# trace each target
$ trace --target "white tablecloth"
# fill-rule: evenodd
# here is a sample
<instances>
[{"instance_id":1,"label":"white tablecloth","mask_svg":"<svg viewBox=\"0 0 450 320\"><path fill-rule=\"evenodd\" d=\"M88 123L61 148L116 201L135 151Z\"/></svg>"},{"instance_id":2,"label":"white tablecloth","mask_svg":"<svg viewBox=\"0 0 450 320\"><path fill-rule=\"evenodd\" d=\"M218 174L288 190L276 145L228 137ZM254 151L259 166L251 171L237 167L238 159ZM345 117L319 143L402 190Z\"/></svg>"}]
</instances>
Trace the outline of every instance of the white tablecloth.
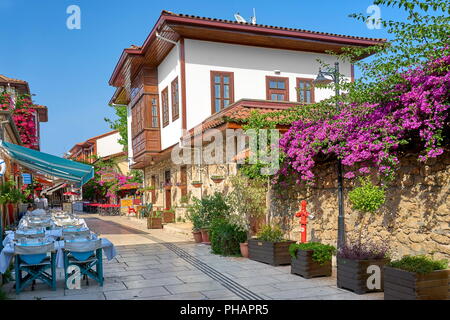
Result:
<instances>
[{"instance_id":1,"label":"white tablecloth","mask_svg":"<svg viewBox=\"0 0 450 320\"><path fill-rule=\"evenodd\" d=\"M0 254L0 273L4 273L7 270L12 258L14 254L14 249L12 241L10 241L4 247ZM112 260L116 255L116 251L115 247L108 239L102 238L102 248L105 255L108 261ZM64 246L64 241L55 241L55 248L57 252L56 256L57 262L57 268L64 268L63 250Z\"/></svg>"}]
</instances>

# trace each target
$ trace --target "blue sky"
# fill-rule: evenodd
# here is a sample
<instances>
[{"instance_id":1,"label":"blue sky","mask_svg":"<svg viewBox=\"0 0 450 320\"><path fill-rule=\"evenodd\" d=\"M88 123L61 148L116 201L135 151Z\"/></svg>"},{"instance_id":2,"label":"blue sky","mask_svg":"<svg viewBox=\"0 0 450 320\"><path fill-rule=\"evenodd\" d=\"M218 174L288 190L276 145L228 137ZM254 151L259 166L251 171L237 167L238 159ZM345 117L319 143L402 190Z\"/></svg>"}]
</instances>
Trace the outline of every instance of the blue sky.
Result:
<instances>
[{"instance_id":1,"label":"blue sky","mask_svg":"<svg viewBox=\"0 0 450 320\"><path fill-rule=\"evenodd\" d=\"M247 1L231 0L222 2L216 1L185 1L173 0L169 2L146 0L0 0L0 27L1 31L0 74L28 81L36 103L49 106L49 122L41 124L42 151L60 156L71 148L74 144L110 130L103 118L114 117L113 111L107 104L114 91L107 83L123 49L132 44L141 45L163 9L179 13L233 20L233 14L238 12L247 19L252 15L252 8L256 8L257 23L318 31L379 38L388 38L386 30L368 29L365 24L348 17L350 13L365 12L372 0L323 0ZM66 8L73 3L81 8L81 30L69 30L66 26L67 15ZM395 9L381 9L382 18L392 18L399 14Z\"/></svg>"}]
</instances>

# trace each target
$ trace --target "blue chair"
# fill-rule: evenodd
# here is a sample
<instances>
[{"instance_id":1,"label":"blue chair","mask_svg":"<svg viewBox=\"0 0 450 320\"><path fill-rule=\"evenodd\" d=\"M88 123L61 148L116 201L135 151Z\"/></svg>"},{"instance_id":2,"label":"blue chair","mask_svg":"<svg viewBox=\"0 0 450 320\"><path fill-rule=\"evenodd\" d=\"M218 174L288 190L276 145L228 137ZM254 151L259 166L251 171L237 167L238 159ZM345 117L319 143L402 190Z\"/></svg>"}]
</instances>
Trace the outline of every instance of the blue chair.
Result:
<instances>
[{"instance_id":1,"label":"blue chair","mask_svg":"<svg viewBox=\"0 0 450 320\"><path fill-rule=\"evenodd\" d=\"M81 274L89 285L88 278L91 278L99 283L100 286L103 286L103 280L104 282L103 273L102 248L101 239L91 240L80 239L78 240L66 240L64 243L64 248L63 252L64 256L65 282L67 288L67 281L69 277L68 268L73 265L79 267Z\"/></svg>"},{"instance_id":2,"label":"blue chair","mask_svg":"<svg viewBox=\"0 0 450 320\"><path fill-rule=\"evenodd\" d=\"M32 286L32 290L34 290L34 286L35 280L40 280L50 286L52 290L56 290L56 254L54 246L54 243L46 243L44 244L17 244L14 246L15 264L15 284L16 294L19 294L23 289L31 284ZM50 268L50 273L46 272ZM48 255L50 252L50 258Z\"/></svg>"}]
</instances>

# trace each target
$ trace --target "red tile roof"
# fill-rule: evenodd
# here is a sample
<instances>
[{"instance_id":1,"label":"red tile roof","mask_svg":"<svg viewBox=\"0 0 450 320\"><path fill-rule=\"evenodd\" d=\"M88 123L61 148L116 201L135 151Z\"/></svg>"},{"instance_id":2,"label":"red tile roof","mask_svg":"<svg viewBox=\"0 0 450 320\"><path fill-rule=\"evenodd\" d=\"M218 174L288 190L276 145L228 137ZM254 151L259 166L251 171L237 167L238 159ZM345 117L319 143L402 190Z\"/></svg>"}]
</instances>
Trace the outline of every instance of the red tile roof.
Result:
<instances>
[{"instance_id":1,"label":"red tile roof","mask_svg":"<svg viewBox=\"0 0 450 320\"><path fill-rule=\"evenodd\" d=\"M383 42L387 39L379 38L372 38L355 36L351 36L331 33L312 31L303 29L282 27L269 25L246 23L229 20L213 18L197 16L193 15L181 14L174 13L163 9L162 14L173 16L188 18L192 19L209 21L214 22L218 22L239 25L244 25L263 28L281 30L292 31L312 34L315 35L323 35L341 37L352 39L362 40L379 41Z\"/></svg>"},{"instance_id":2,"label":"red tile roof","mask_svg":"<svg viewBox=\"0 0 450 320\"><path fill-rule=\"evenodd\" d=\"M300 104L296 102L287 102L263 100L247 99L241 99L231 105L225 109L207 118L200 124L189 130L188 133L192 135L196 131L203 132L209 129L217 127L229 121L230 117L237 122L246 119L250 116L252 111L256 111L259 113L264 114L276 111L285 110Z\"/></svg>"},{"instance_id":3,"label":"red tile roof","mask_svg":"<svg viewBox=\"0 0 450 320\"><path fill-rule=\"evenodd\" d=\"M23 85L29 84L26 81L12 78L10 78L0 74L0 82L12 83L21 84L25 84Z\"/></svg>"}]
</instances>

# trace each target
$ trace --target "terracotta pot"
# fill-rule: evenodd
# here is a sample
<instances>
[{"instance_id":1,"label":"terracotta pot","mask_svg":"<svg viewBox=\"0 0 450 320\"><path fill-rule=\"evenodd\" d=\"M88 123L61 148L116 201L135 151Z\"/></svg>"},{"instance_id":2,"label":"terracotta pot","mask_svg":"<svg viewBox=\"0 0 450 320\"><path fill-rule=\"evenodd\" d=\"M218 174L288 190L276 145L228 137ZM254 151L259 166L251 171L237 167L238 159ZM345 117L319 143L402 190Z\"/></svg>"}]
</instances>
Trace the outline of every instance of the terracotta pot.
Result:
<instances>
[{"instance_id":1,"label":"terracotta pot","mask_svg":"<svg viewBox=\"0 0 450 320\"><path fill-rule=\"evenodd\" d=\"M202 243L206 244L210 244L209 235L209 229L201 229Z\"/></svg>"},{"instance_id":2,"label":"terracotta pot","mask_svg":"<svg viewBox=\"0 0 450 320\"><path fill-rule=\"evenodd\" d=\"M244 258L248 258L249 254L248 247L248 243L246 242L244 243L240 243L240 250L241 254Z\"/></svg>"},{"instance_id":3,"label":"terracotta pot","mask_svg":"<svg viewBox=\"0 0 450 320\"><path fill-rule=\"evenodd\" d=\"M217 184L222 182L224 179L220 178L221 179L212 179L213 182Z\"/></svg>"},{"instance_id":4,"label":"terracotta pot","mask_svg":"<svg viewBox=\"0 0 450 320\"><path fill-rule=\"evenodd\" d=\"M202 185L203 184L191 184L196 188L200 188Z\"/></svg>"},{"instance_id":5,"label":"terracotta pot","mask_svg":"<svg viewBox=\"0 0 450 320\"><path fill-rule=\"evenodd\" d=\"M193 232L194 241L197 243L201 243L202 241L202 236L201 231L193 231L192 234Z\"/></svg>"}]
</instances>

